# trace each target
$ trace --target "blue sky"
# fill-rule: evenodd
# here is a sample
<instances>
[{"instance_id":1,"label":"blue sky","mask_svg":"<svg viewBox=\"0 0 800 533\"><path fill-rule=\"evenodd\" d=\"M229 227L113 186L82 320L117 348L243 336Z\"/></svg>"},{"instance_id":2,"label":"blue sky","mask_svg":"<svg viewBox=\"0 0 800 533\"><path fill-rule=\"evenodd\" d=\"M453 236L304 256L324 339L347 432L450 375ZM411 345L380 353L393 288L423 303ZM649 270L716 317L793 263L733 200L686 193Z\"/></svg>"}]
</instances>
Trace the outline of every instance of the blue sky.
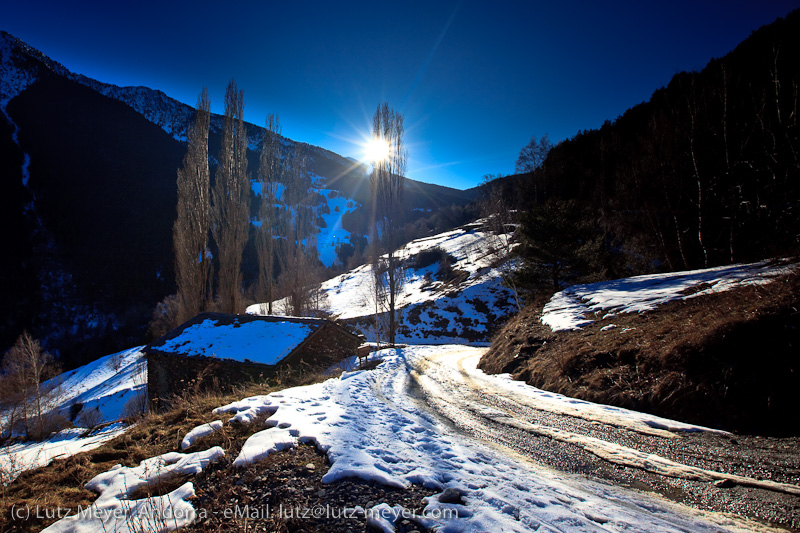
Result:
<instances>
[{"instance_id":1,"label":"blue sky","mask_svg":"<svg viewBox=\"0 0 800 533\"><path fill-rule=\"evenodd\" d=\"M279 113L285 136L360 159L363 137L369 134L372 112L384 100L405 116L409 178L461 188L476 186L485 174L513 173L516 156L531 137L548 133L555 142L618 117L628 108L647 99L679 70L700 70L710 58L724 55L756 29L800 6L800 1L693 1L653 2L539 1L315 2L270 1L122 2L76 2L27 0L3 7L0 27L75 71L112 84L150 86L193 106L203 86L208 86L214 112L221 112L225 87L232 77L244 91L246 120L263 126L267 113Z\"/></svg>"}]
</instances>

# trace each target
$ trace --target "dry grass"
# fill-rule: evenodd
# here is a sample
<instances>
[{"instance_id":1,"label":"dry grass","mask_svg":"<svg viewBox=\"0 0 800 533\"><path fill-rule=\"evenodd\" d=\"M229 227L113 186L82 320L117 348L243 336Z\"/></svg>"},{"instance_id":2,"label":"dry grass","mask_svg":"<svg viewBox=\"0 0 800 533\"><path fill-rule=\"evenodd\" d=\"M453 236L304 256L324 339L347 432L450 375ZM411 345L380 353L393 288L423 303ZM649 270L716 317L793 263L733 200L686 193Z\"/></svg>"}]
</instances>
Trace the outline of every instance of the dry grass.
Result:
<instances>
[{"instance_id":1,"label":"dry grass","mask_svg":"<svg viewBox=\"0 0 800 533\"><path fill-rule=\"evenodd\" d=\"M83 488L86 482L117 464L136 467L142 460L173 451L180 451L180 444L184 436L196 426L210 422L218 418L211 413L214 408L246 397L268 393L290 386L315 382L324 379L318 372L286 372L277 379L277 384L248 384L225 396L206 389L191 390L171 398L169 411L162 413L151 413L138 420L134 428L94 450L56 461L45 467L25 472L12 483L0 489L0 532L34 532L39 531L56 520L52 510L61 509L61 515L88 507L97 498L96 494ZM223 429L197 441L186 453L220 445L225 451L238 449L249 435L262 428L258 424L235 426L226 424ZM172 490L187 480L177 476L159 480L137 492L136 497L158 496ZM13 520L12 509L32 509L31 516L26 520ZM41 515L47 510L51 516L35 516L35 509L42 509Z\"/></svg>"},{"instance_id":2,"label":"dry grass","mask_svg":"<svg viewBox=\"0 0 800 533\"><path fill-rule=\"evenodd\" d=\"M800 386L800 362L796 357L800 335L800 275L791 275L762 286L743 287L730 291L667 304L652 312L621 315L608 319L595 315L596 322L577 331L553 333L539 321L542 303L527 308L496 337L480 367L489 372L512 372L514 376L538 387L589 400L632 408L678 419L738 431L774 434L783 434L800 431L796 425L786 422L796 418L794 393ZM600 331L612 323L616 329Z\"/></svg>"}]
</instances>

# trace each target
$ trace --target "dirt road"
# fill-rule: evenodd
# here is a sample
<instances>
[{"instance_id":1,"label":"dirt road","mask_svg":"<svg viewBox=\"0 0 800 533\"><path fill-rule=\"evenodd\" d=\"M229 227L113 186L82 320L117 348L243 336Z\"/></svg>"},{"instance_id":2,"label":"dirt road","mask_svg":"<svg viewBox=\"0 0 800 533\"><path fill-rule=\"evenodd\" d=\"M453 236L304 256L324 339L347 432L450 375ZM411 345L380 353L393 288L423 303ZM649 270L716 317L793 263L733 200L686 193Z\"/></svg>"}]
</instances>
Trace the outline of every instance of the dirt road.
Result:
<instances>
[{"instance_id":1,"label":"dirt road","mask_svg":"<svg viewBox=\"0 0 800 533\"><path fill-rule=\"evenodd\" d=\"M400 384L388 378L379 386L390 396L402 386L413 400L459 431L531 461L563 471L647 492L652 492L699 509L730 513L755 519L767 524L800 530L800 439L779 439L732 435L724 432L668 428L656 419L643 422L628 417L623 410L589 406L582 402L550 402L547 394L531 395L525 389L474 370L480 350L465 348L463 352L409 359L410 378Z\"/></svg>"}]
</instances>

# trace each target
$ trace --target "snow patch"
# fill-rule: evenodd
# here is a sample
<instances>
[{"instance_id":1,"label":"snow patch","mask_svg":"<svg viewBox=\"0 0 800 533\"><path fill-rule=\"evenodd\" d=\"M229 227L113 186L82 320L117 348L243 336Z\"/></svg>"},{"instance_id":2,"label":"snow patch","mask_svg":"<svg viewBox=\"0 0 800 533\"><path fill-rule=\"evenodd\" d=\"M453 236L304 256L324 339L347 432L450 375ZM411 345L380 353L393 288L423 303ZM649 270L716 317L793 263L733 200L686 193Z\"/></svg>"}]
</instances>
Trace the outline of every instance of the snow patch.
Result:
<instances>
[{"instance_id":1,"label":"snow patch","mask_svg":"<svg viewBox=\"0 0 800 533\"><path fill-rule=\"evenodd\" d=\"M183 439L181 443L181 449L184 450L192 445L199 439L208 436L221 429L223 425L221 421L214 421L209 423L198 426L192 429Z\"/></svg>"},{"instance_id":2,"label":"snow patch","mask_svg":"<svg viewBox=\"0 0 800 533\"><path fill-rule=\"evenodd\" d=\"M543 309L541 321L555 331L574 330L595 322L585 317L594 313L604 311L611 316L618 314L648 311L670 301L692 298L708 294L721 292L742 286L767 283L777 277L788 274L797 269L798 265L777 264L773 261L763 261L756 263L735 265L699 270L640 276L573 286L555 294Z\"/></svg>"},{"instance_id":3,"label":"snow patch","mask_svg":"<svg viewBox=\"0 0 800 533\"><path fill-rule=\"evenodd\" d=\"M143 531L169 531L190 525L196 519L196 511L187 500L195 496L193 485L190 481L165 495L132 500L129 498L138 491L147 491L152 484L182 475L196 475L209 465L225 455L221 447L215 447L205 451L188 454L172 452L142 461L139 466L131 468L118 465L110 470L95 477L86 484L86 488L99 493L99 497L90 507L75 515L64 518L43 530L47 532L92 533L98 531L134 532Z\"/></svg>"}]
</instances>

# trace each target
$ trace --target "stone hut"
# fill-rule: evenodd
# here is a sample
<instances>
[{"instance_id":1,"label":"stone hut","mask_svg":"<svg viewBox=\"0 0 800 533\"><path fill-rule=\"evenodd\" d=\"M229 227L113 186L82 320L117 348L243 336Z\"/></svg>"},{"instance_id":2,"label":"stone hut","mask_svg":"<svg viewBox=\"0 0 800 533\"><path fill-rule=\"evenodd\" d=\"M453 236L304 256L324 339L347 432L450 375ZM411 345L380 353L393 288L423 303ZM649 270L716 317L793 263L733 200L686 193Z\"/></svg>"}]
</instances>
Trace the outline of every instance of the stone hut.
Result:
<instances>
[{"instance_id":1,"label":"stone hut","mask_svg":"<svg viewBox=\"0 0 800 533\"><path fill-rule=\"evenodd\" d=\"M330 320L313 318L202 313L147 346L145 352L148 368L148 397L155 409L165 405L164 400L187 389L200 389L213 386L225 392L230 391L235 385L252 381L262 381L273 376L282 369L298 372L312 372L324 370L356 354L363 339Z\"/></svg>"}]
</instances>

